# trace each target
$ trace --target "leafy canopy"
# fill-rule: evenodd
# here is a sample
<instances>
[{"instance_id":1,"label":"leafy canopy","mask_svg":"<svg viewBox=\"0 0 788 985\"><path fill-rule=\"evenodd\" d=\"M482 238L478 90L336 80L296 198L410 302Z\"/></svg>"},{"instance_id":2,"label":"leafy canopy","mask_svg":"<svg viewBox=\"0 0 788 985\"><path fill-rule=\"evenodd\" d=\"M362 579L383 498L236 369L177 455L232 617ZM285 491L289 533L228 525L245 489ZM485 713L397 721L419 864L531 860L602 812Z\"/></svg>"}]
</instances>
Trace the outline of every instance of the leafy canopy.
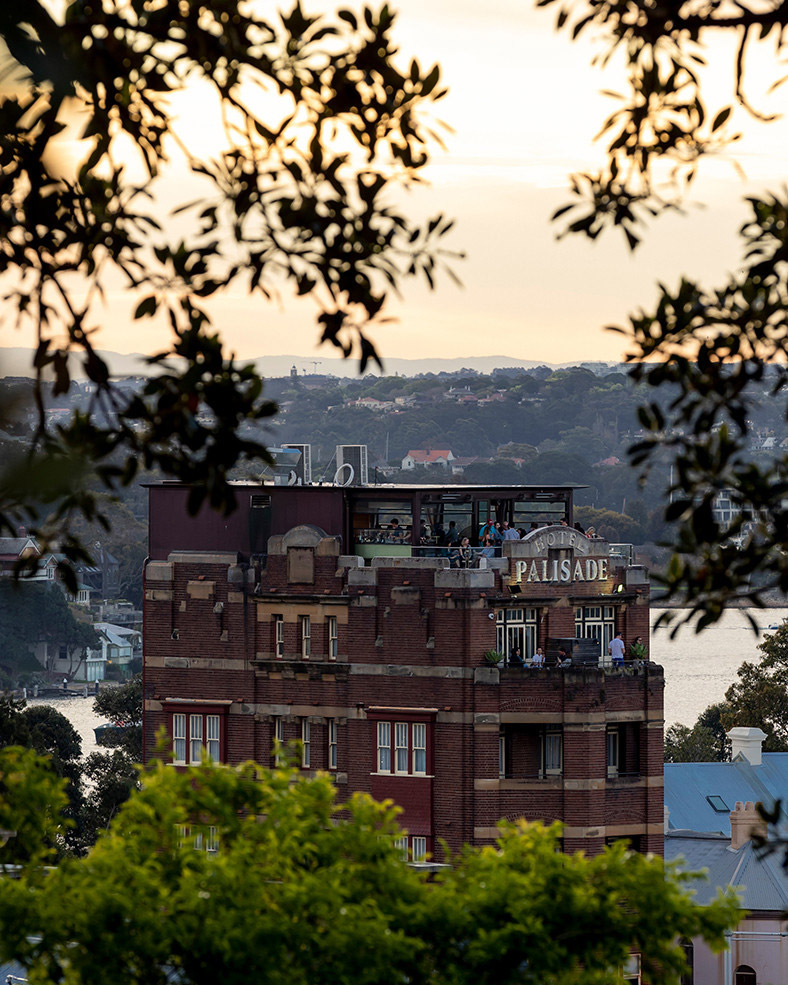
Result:
<instances>
[{"instance_id":1,"label":"leafy canopy","mask_svg":"<svg viewBox=\"0 0 788 985\"><path fill-rule=\"evenodd\" d=\"M768 399L784 401L788 339L786 277L788 273L788 192L748 197L748 218L741 230L742 258L739 267L717 286L704 286L688 275L674 288L660 283L656 303L632 314L625 330L632 378L652 389L639 414L644 437L630 449L630 460L646 475L667 452L675 466L666 518L677 523L673 560L664 577L669 596L689 600L698 629L716 620L732 599L758 604L765 589L788 591L788 457L783 453L774 463L758 464L750 454L754 390L766 390ZM614 55L624 59L628 81L623 93L609 93L618 106L602 124L600 136L606 141L605 162L598 172L572 176L573 201L554 215L564 223L563 232L597 238L605 229L620 228L632 250L637 246L647 222L664 212L681 209L685 191L706 156L724 151L737 137L734 118L743 111L767 122L775 117L754 109L745 94L748 54L763 63L765 49L774 46L774 89L785 81L780 63L785 44L783 4L738 3L729 5L692 0L675 4L636 0L539 0L539 6L559 5L557 27L578 36L592 32L600 45L599 64L606 64ZM735 105L708 108L703 85L707 38L723 35L735 37L737 50L731 67ZM728 532L719 528L711 515L714 496L725 489L742 513ZM743 536L745 551L733 543Z\"/></svg>"},{"instance_id":2,"label":"leafy canopy","mask_svg":"<svg viewBox=\"0 0 788 985\"><path fill-rule=\"evenodd\" d=\"M0 291L7 316L35 329L38 424L32 451L0 475L0 533L26 522L45 545L56 537L69 561L86 560L87 550L71 529L72 518L104 519L89 477L111 490L132 481L140 464L196 485L190 505L193 510L207 497L214 508L231 509L235 501L226 474L238 461L266 455L264 445L242 434L242 425L262 421L275 412L253 367L237 365L211 327L206 302L219 291L242 290L270 301L281 283L316 303L322 340L360 355L361 369L377 355L366 330L383 316L387 295L409 277L422 274L431 287L440 261L439 241L452 225L441 216L416 225L389 202L392 184L416 181L438 136L427 111L444 93L438 68L400 57L393 36L394 12L388 7L312 17L298 3L281 12L232 0L71 0L59 6L33 0L1 6L0 35L5 44L0 101ZM121 280L138 319L158 317L172 337L149 362L153 375L140 395L130 396L115 386L93 343L105 292ZM207 109L222 121L213 153L202 153L182 140L172 120L171 97L187 86L198 87ZM69 355L77 356L95 389L89 409L54 429L47 425L40 384L45 374L54 374L56 396L69 388ZM171 161L192 174L197 197L177 204L177 226L161 222L157 193ZM71 167L62 151L66 137L79 139L85 157Z\"/></svg>"},{"instance_id":3,"label":"leafy canopy","mask_svg":"<svg viewBox=\"0 0 788 985\"><path fill-rule=\"evenodd\" d=\"M0 958L19 960L37 982L102 980L154 985L158 982L214 983L218 974L227 985L252 980L271 983L404 982L570 985L609 985L633 947L665 985L677 984L684 963L677 937L703 935L715 949L724 946L723 932L738 920L735 899L720 900L707 907L696 906L681 887L682 878L661 860L629 852L621 843L593 859L557 852L560 827L505 823L497 848L467 849L431 883L425 873L404 865L397 847L396 809L359 794L339 805L331 777L307 778L286 768L272 772L250 764L234 768L209 764L182 772L156 761L93 850L82 860L67 859L43 878L39 868L29 868L18 881L0 881Z\"/></svg>"}]
</instances>

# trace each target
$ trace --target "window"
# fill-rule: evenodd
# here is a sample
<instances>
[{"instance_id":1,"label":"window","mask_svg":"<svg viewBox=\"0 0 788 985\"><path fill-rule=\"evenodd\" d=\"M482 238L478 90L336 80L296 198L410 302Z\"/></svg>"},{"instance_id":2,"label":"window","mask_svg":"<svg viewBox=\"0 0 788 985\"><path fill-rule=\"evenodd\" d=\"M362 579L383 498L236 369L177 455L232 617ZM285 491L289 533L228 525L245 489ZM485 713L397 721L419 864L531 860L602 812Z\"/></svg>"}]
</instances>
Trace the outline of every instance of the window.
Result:
<instances>
[{"instance_id":1,"label":"window","mask_svg":"<svg viewBox=\"0 0 788 985\"><path fill-rule=\"evenodd\" d=\"M555 729L548 729L543 734L542 747L542 773L545 775L557 775L562 773L562 731Z\"/></svg>"},{"instance_id":2,"label":"window","mask_svg":"<svg viewBox=\"0 0 788 985\"><path fill-rule=\"evenodd\" d=\"M427 852L427 841L426 837L418 836L414 836L412 840L412 860L415 862L425 861Z\"/></svg>"},{"instance_id":3,"label":"window","mask_svg":"<svg viewBox=\"0 0 788 985\"><path fill-rule=\"evenodd\" d=\"M496 619L497 637L497 650L508 658L519 648L522 658L527 659L531 658L535 652L537 643L538 611L536 608L497 609Z\"/></svg>"},{"instance_id":4,"label":"window","mask_svg":"<svg viewBox=\"0 0 788 985\"><path fill-rule=\"evenodd\" d=\"M309 768L311 764L311 722L306 718L301 719L302 760L302 768Z\"/></svg>"},{"instance_id":5,"label":"window","mask_svg":"<svg viewBox=\"0 0 788 985\"><path fill-rule=\"evenodd\" d=\"M606 735L606 743L607 775L617 775L619 771L619 753L620 749L619 736L619 732L617 728L608 728Z\"/></svg>"},{"instance_id":6,"label":"window","mask_svg":"<svg viewBox=\"0 0 788 985\"><path fill-rule=\"evenodd\" d=\"M331 771L337 769L337 750L338 728L336 719L328 719L328 767Z\"/></svg>"},{"instance_id":7,"label":"window","mask_svg":"<svg viewBox=\"0 0 788 985\"><path fill-rule=\"evenodd\" d=\"M709 795L705 798L715 812L730 814L730 809L722 797L718 795Z\"/></svg>"},{"instance_id":8,"label":"window","mask_svg":"<svg viewBox=\"0 0 788 985\"><path fill-rule=\"evenodd\" d=\"M284 619L282 615L274 615L274 651L276 659L282 659L284 656Z\"/></svg>"},{"instance_id":9,"label":"window","mask_svg":"<svg viewBox=\"0 0 788 985\"><path fill-rule=\"evenodd\" d=\"M428 763L427 749L428 733L427 724L422 722L377 722L377 773L395 773L399 775L426 776Z\"/></svg>"},{"instance_id":10,"label":"window","mask_svg":"<svg viewBox=\"0 0 788 985\"><path fill-rule=\"evenodd\" d=\"M299 616L301 644L301 655L303 659L309 659L311 651L311 620L309 616Z\"/></svg>"},{"instance_id":11,"label":"window","mask_svg":"<svg viewBox=\"0 0 788 985\"><path fill-rule=\"evenodd\" d=\"M209 853L216 853L218 850L218 838L216 826L209 826L207 833L205 844L205 850Z\"/></svg>"},{"instance_id":12,"label":"window","mask_svg":"<svg viewBox=\"0 0 788 985\"><path fill-rule=\"evenodd\" d=\"M338 620L336 616L330 616L328 619L328 658L336 661L338 653Z\"/></svg>"},{"instance_id":13,"label":"window","mask_svg":"<svg viewBox=\"0 0 788 985\"><path fill-rule=\"evenodd\" d=\"M171 719L171 727L173 758L173 763L177 765L199 765L202 761L204 752L215 762L221 762L223 757L222 716L217 714L174 712Z\"/></svg>"},{"instance_id":14,"label":"window","mask_svg":"<svg viewBox=\"0 0 788 985\"><path fill-rule=\"evenodd\" d=\"M377 727L377 766L378 772L391 772L391 727L389 722L378 722Z\"/></svg>"},{"instance_id":15,"label":"window","mask_svg":"<svg viewBox=\"0 0 788 985\"><path fill-rule=\"evenodd\" d=\"M408 840L407 836L405 836L394 839L394 846L399 852L404 861L408 861Z\"/></svg>"},{"instance_id":16,"label":"window","mask_svg":"<svg viewBox=\"0 0 788 985\"><path fill-rule=\"evenodd\" d=\"M746 965L739 965L734 972L734 985L757 985L757 977L753 968Z\"/></svg>"},{"instance_id":17,"label":"window","mask_svg":"<svg viewBox=\"0 0 788 985\"><path fill-rule=\"evenodd\" d=\"M195 764L200 763L202 758L203 740L203 716L199 715L190 715L190 763Z\"/></svg>"},{"instance_id":18,"label":"window","mask_svg":"<svg viewBox=\"0 0 788 985\"><path fill-rule=\"evenodd\" d=\"M641 985L641 958L639 954L630 954L623 968L623 979L624 985Z\"/></svg>"},{"instance_id":19,"label":"window","mask_svg":"<svg viewBox=\"0 0 788 985\"><path fill-rule=\"evenodd\" d=\"M506 735L504 731L500 729L499 736L499 778L505 778L507 766L506 759Z\"/></svg>"},{"instance_id":20,"label":"window","mask_svg":"<svg viewBox=\"0 0 788 985\"><path fill-rule=\"evenodd\" d=\"M581 638L596 638L600 645L600 656L604 658L608 657L608 645L615 632L615 606L586 606L576 608L575 619L575 636Z\"/></svg>"},{"instance_id":21,"label":"window","mask_svg":"<svg viewBox=\"0 0 788 985\"><path fill-rule=\"evenodd\" d=\"M400 773L408 773L408 723L395 723L395 772Z\"/></svg>"},{"instance_id":22,"label":"window","mask_svg":"<svg viewBox=\"0 0 788 985\"><path fill-rule=\"evenodd\" d=\"M412 744L413 742L413 774L425 775L427 771L426 764L426 725L422 723L414 723L412 727L413 733Z\"/></svg>"},{"instance_id":23,"label":"window","mask_svg":"<svg viewBox=\"0 0 788 985\"><path fill-rule=\"evenodd\" d=\"M274 765L278 767L281 761L282 749L284 745L284 721L282 717L276 717L274 720L273 736L274 740L274 750L273 755L274 761Z\"/></svg>"},{"instance_id":24,"label":"window","mask_svg":"<svg viewBox=\"0 0 788 985\"><path fill-rule=\"evenodd\" d=\"M186 714L173 714L173 762L177 764L185 764L186 760Z\"/></svg>"}]
</instances>

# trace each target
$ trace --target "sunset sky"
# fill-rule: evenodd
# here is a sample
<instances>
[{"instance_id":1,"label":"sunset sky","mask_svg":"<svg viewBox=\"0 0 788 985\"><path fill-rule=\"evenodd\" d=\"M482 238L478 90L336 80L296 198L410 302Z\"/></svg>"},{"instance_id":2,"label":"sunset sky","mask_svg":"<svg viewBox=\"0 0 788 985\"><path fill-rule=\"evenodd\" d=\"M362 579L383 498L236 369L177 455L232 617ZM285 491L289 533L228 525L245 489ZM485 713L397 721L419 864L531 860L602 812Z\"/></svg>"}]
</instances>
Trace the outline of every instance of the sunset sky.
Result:
<instances>
[{"instance_id":1,"label":"sunset sky","mask_svg":"<svg viewBox=\"0 0 788 985\"><path fill-rule=\"evenodd\" d=\"M605 76L589 65L594 48L554 33L555 10L537 11L525 0L399 0L398 36L404 53L440 63L451 94L440 105L441 117L454 127L446 153L436 148L428 173L429 187L408 194L407 208L417 217L443 212L458 220L450 245L468 255L456 268L464 288L443 277L433 295L419 283L406 284L403 300L390 308L399 320L374 337L382 353L401 357L504 355L536 361L615 360L622 354L622 337L601 331L603 325L623 323L628 312L652 302L658 279L672 285L681 272L716 283L739 262L735 232L744 217L743 195L762 187L780 188L788 152L788 132L784 124L758 125L738 116L746 137L735 153L749 180L745 185L728 160L707 163L691 197L707 207L659 220L633 258L617 232L595 244L577 238L558 242L548 216L568 199L566 178L571 171L596 166L603 149L592 140L613 102L598 93L619 83L615 67ZM241 358L288 353L311 357L316 351L315 304L283 295L281 306L250 299L239 291L213 304L214 323ZM110 293L100 347L125 352L160 350L167 339L163 328L149 323L131 325L129 297ZM777 75L770 54L752 49L749 95L760 108L781 109L782 90L768 103L763 93ZM731 49L722 45L710 52L715 109L732 97ZM191 104L182 125L196 134L201 119L199 104ZM29 340L5 328L3 345L25 345ZM335 355L325 347L315 357Z\"/></svg>"}]
</instances>

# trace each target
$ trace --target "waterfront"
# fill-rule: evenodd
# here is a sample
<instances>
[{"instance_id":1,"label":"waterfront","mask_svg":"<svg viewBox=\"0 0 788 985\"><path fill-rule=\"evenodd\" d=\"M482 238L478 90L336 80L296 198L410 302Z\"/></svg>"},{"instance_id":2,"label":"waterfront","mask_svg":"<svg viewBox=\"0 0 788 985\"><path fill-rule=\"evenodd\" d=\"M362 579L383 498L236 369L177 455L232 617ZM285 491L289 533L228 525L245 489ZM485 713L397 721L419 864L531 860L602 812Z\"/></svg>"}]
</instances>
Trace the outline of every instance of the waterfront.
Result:
<instances>
[{"instance_id":1,"label":"waterfront","mask_svg":"<svg viewBox=\"0 0 788 985\"><path fill-rule=\"evenodd\" d=\"M99 725L105 724L107 720L97 715L93 710L94 694L86 698L79 696L39 698L28 698L27 706L49 705L62 714L69 720L79 734L82 741L82 752L85 757L91 753L99 750L95 740L94 728Z\"/></svg>"}]
</instances>

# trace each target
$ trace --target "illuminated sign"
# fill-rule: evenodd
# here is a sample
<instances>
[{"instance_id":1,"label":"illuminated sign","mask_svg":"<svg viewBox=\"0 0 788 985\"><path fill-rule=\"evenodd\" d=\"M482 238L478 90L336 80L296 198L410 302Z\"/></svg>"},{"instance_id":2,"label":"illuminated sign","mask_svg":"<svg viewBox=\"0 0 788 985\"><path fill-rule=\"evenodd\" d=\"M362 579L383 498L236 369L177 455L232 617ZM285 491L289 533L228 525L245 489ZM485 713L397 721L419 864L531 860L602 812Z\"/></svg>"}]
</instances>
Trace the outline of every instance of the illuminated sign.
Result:
<instances>
[{"instance_id":1,"label":"illuminated sign","mask_svg":"<svg viewBox=\"0 0 788 985\"><path fill-rule=\"evenodd\" d=\"M524 583L557 583L605 581L609 575L607 558L596 559L592 558L567 558L550 560L546 558L530 558L515 561L514 566L515 575L514 582L518 584Z\"/></svg>"},{"instance_id":2,"label":"illuminated sign","mask_svg":"<svg viewBox=\"0 0 788 985\"><path fill-rule=\"evenodd\" d=\"M563 526L550 526L533 531L520 541L504 542L504 552L509 558L513 584L594 582L605 581L609 578L609 556L610 546L607 541L589 538L584 534L572 528ZM558 551L565 555L571 551L572 556L555 557Z\"/></svg>"}]
</instances>

